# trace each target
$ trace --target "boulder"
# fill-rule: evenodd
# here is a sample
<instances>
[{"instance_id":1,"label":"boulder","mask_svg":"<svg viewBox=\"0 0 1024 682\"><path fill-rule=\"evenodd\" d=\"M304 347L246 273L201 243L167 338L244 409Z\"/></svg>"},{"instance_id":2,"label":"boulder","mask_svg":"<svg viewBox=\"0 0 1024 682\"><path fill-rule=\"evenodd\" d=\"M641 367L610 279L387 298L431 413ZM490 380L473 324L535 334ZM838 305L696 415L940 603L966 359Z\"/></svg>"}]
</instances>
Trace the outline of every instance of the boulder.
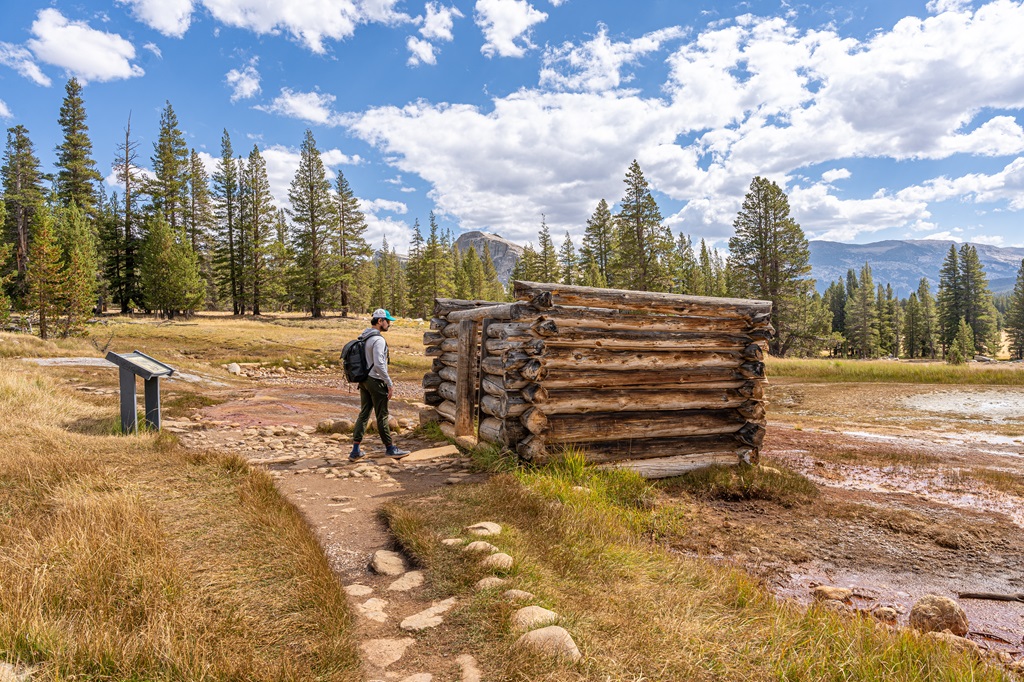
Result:
<instances>
[{"instance_id":1,"label":"boulder","mask_svg":"<svg viewBox=\"0 0 1024 682\"><path fill-rule=\"evenodd\" d=\"M513 567L514 561L510 555L503 553L492 554L481 561L480 566L486 569L494 570L507 571Z\"/></svg>"},{"instance_id":2,"label":"boulder","mask_svg":"<svg viewBox=\"0 0 1024 682\"><path fill-rule=\"evenodd\" d=\"M947 631L932 631L926 633L924 637L943 642L958 651L971 654L979 658L981 657L982 650L978 644L970 640Z\"/></svg>"},{"instance_id":3,"label":"boulder","mask_svg":"<svg viewBox=\"0 0 1024 682\"><path fill-rule=\"evenodd\" d=\"M406 571L406 566L404 557L398 553L386 550L378 550L373 555L370 565L373 571L381 575L396 576L403 575Z\"/></svg>"},{"instance_id":4,"label":"boulder","mask_svg":"<svg viewBox=\"0 0 1024 682\"><path fill-rule=\"evenodd\" d=\"M570 634L562 627L552 625L525 633L516 641L516 648L527 649L546 655L556 657L563 657L573 662L579 661L583 657Z\"/></svg>"},{"instance_id":5,"label":"boulder","mask_svg":"<svg viewBox=\"0 0 1024 682\"><path fill-rule=\"evenodd\" d=\"M489 576L478 581L475 585L475 589L478 591L499 587L507 582L505 579L493 576Z\"/></svg>"},{"instance_id":6,"label":"boulder","mask_svg":"<svg viewBox=\"0 0 1024 682\"><path fill-rule=\"evenodd\" d=\"M489 536L501 534L502 528L498 523L484 521L474 524L470 526L466 527L466 531L473 535L480 536Z\"/></svg>"},{"instance_id":7,"label":"boulder","mask_svg":"<svg viewBox=\"0 0 1024 682\"><path fill-rule=\"evenodd\" d=\"M428 423L438 421L438 412L432 407L428 407L426 408L420 409L418 414L419 424L422 426Z\"/></svg>"},{"instance_id":8,"label":"boulder","mask_svg":"<svg viewBox=\"0 0 1024 682\"><path fill-rule=\"evenodd\" d=\"M512 628L517 631L525 631L532 630L544 625L552 624L558 621L560 617L557 613L538 606L527 606L516 611L511 617Z\"/></svg>"},{"instance_id":9,"label":"boulder","mask_svg":"<svg viewBox=\"0 0 1024 682\"><path fill-rule=\"evenodd\" d=\"M463 548L463 551L469 553L491 553L491 554L499 552L499 548L488 542L484 541L475 541L470 543Z\"/></svg>"},{"instance_id":10,"label":"boulder","mask_svg":"<svg viewBox=\"0 0 1024 682\"><path fill-rule=\"evenodd\" d=\"M845 588L824 585L820 585L812 589L813 598L818 601L845 601L852 596L852 590Z\"/></svg>"},{"instance_id":11,"label":"boulder","mask_svg":"<svg viewBox=\"0 0 1024 682\"><path fill-rule=\"evenodd\" d=\"M883 623L890 625L896 625L898 620L898 612L893 607L878 607L869 612L871 615Z\"/></svg>"},{"instance_id":12,"label":"boulder","mask_svg":"<svg viewBox=\"0 0 1024 682\"><path fill-rule=\"evenodd\" d=\"M947 597L936 595L926 595L914 604L911 610L909 620L910 626L923 632L941 632L948 629L953 635L961 636L966 635L969 629L967 615L957 602Z\"/></svg>"},{"instance_id":13,"label":"boulder","mask_svg":"<svg viewBox=\"0 0 1024 682\"><path fill-rule=\"evenodd\" d=\"M338 419L332 421L329 429L331 433L340 434L351 433L355 427L354 421L349 419Z\"/></svg>"},{"instance_id":14,"label":"boulder","mask_svg":"<svg viewBox=\"0 0 1024 682\"><path fill-rule=\"evenodd\" d=\"M240 375L242 370L238 363L229 363L226 367L226 369L230 374L235 375Z\"/></svg>"},{"instance_id":15,"label":"boulder","mask_svg":"<svg viewBox=\"0 0 1024 682\"><path fill-rule=\"evenodd\" d=\"M504 592L502 596L511 601L517 601L522 602L531 600L535 598L534 594L527 591L516 589L511 589Z\"/></svg>"}]
</instances>

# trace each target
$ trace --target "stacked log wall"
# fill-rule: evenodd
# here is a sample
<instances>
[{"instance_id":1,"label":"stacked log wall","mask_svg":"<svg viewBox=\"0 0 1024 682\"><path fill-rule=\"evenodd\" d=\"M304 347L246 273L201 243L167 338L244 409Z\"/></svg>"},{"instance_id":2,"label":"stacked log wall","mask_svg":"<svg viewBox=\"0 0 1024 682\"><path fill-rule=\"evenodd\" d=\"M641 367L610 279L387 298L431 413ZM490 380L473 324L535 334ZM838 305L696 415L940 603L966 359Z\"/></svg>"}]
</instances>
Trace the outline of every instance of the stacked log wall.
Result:
<instances>
[{"instance_id":1,"label":"stacked log wall","mask_svg":"<svg viewBox=\"0 0 1024 682\"><path fill-rule=\"evenodd\" d=\"M435 371L424 379L427 401L437 405L443 425L454 422L456 381L451 368L457 366L458 354L451 347L459 320L483 320L479 343L479 438L485 441L506 444L526 460L544 462L570 443L584 448L590 461L611 466L627 466L649 476L667 476L710 463L756 462L764 434L764 353L772 333L769 302L737 299L722 299L515 282L518 303L485 305L481 302L438 302L437 316L424 340L435 359Z\"/></svg>"}]
</instances>

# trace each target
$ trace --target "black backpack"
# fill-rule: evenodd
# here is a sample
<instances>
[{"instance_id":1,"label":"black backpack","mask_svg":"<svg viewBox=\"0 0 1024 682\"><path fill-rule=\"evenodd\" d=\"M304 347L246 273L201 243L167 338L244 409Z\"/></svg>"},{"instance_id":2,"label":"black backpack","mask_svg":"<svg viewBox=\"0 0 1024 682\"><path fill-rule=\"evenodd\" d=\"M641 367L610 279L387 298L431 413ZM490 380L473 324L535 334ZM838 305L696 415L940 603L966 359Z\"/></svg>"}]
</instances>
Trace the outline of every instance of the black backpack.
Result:
<instances>
[{"instance_id":1,"label":"black backpack","mask_svg":"<svg viewBox=\"0 0 1024 682\"><path fill-rule=\"evenodd\" d=\"M366 380L370 375L371 365L367 365L366 354L366 342L375 336L380 336L376 330L367 336L350 341L344 346L341 357L346 380L353 383L360 383Z\"/></svg>"}]
</instances>

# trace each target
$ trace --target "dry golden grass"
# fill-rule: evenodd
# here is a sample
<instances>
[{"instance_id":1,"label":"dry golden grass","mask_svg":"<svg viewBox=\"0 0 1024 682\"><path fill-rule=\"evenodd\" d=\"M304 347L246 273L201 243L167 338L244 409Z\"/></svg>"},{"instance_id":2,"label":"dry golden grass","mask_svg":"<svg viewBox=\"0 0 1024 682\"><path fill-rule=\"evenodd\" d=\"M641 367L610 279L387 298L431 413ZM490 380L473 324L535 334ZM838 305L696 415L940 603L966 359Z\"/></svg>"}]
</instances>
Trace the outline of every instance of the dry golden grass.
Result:
<instances>
[{"instance_id":1,"label":"dry golden grass","mask_svg":"<svg viewBox=\"0 0 1024 682\"><path fill-rule=\"evenodd\" d=\"M72 433L65 426L96 417L95 409L54 386L40 371L0 359L0 441L8 445L0 455L0 648L5 659L38 668L35 679L172 680L353 680L361 678L345 598L316 541L298 513L278 495L269 477L237 458L210 453L188 454L166 435L126 437ZM112 412L98 418L116 421Z\"/></svg>"},{"instance_id":2,"label":"dry golden grass","mask_svg":"<svg viewBox=\"0 0 1024 682\"><path fill-rule=\"evenodd\" d=\"M868 617L855 617L816 607L805 611L777 600L745 572L699 560L683 558L662 548L656 540L680 532L693 510L684 504L659 502L647 484L627 472L598 473L569 461L554 469L516 475L502 475L481 486L462 486L418 500L394 503L386 511L391 527L408 551L430 570L437 595L463 594L460 604L447 620L437 647L444 651L468 651L489 642L490 654L482 660L485 680L810 680L816 681L885 680L957 681L1010 679L1000 671L906 631L891 632ZM536 603L559 612L585 657L574 666L516 652L508 619L515 608L495 590L474 593L471 585L485 574L473 559L440 544L439 539L460 534L465 525L485 519L504 524L502 535L488 539L516 558L508 586L535 592Z\"/></svg>"},{"instance_id":3,"label":"dry golden grass","mask_svg":"<svg viewBox=\"0 0 1024 682\"><path fill-rule=\"evenodd\" d=\"M955 366L944 362L822 359L784 359L768 357L766 371L769 378L778 377L794 378L830 382L868 382L891 383L946 384L1003 385L1019 386L1024 385L1024 365L1008 363L971 363Z\"/></svg>"}]
</instances>

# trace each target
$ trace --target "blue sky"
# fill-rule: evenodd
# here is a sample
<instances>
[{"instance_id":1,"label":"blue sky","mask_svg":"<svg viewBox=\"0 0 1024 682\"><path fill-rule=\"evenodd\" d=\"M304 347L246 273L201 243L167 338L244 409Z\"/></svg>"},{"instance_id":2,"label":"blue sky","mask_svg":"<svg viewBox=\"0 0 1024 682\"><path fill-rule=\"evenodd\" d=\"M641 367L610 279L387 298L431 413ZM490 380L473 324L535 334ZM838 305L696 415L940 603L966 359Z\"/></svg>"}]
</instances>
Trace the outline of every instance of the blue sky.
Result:
<instances>
[{"instance_id":1,"label":"blue sky","mask_svg":"<svg viewBox=\"0 0 1024 682\"><path fill-rule=\"evenodd\" d=\"M164 101L171 101L188 141L212 166L226 127L238 155L258 144L267 159L275 198L284 206L305 128L312 129L330 170L344 172L368 215L370 240L377 246L383 237L403 251L415 218L425 225L430 209L453 231L483 229L522 243L535 239L543 214L556 239L568 232L577 241L598 200L620 201L627 165L638 158L672 230L723 245L753 175L767 175L789 192L793 214L810 238L862 243L892 238L948 238L1008 246L1024 245L1024 130L1018 120L1024 99L1024 7L1019 1L965 2L954 0L822 3L565 0L55 0L48 3L5 1L0 26L0 126L25 125L48 171L61 136L57 119L67 77L75 74L82 82L95 158L106 176L129 116L147 166Z\"/></svg>"}]
</instances>

